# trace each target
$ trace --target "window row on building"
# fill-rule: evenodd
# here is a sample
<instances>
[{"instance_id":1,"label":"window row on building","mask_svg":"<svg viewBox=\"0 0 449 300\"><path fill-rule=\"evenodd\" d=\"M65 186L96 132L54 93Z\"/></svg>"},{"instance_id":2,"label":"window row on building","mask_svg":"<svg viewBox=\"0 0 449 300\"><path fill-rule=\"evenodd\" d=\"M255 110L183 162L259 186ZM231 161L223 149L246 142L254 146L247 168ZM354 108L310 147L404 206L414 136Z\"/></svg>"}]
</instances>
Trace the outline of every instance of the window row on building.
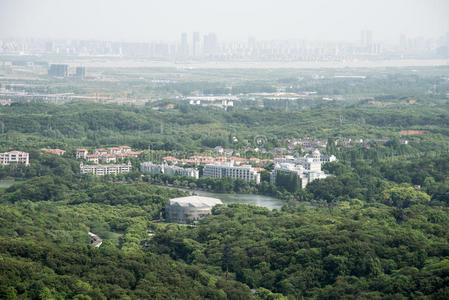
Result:
<instances>
[{"instance_id":1,"label":"window row on building","mask_svg":"<svg viewBox=\"0 0 449 300\"><path fill-rule=\"evenodd\" d=\"M132 166L130 162L126 163L128 164L118 164L96 165L84 165L82 162L80 165L80 173L82 174L86 174L91 173L91 174L103 176L104 175L115 175L123 173L127 173L131 172L132 168Z\"/></svg>"},{"instance_id":2,"label":"window row on building","mask_svg":"<svg viewBox=\"0 0 449 300\"><path fill-rule=\"evenodd\" d=\"M146 173L150 173L154 174L161 173L169 175L188 176L193 177L197 179L199 178L199 170L195 168L184 168L177 166L171 166L165 163L160 165L154 164L151 162L144 162L140 164L140 168L141 172Z\"/></svg>"},{"instance_id":3,"label":"window row on building","mask_svg":"<svg viewBox=\"0 0 449 300\"><path fill-rule=\"evenodd\" d=\"M142 151L132 151L131 147L127 146L121 146L117 147L112 147L104 149L105 148L94 149L93 154L89 154L88 150L83 148L77 149L76 154L76 159L83 159L90 162L97 164L101 162L104 163L111 163L116 162L121 159L132 157L137 158Z\"/></svg>"},{"instance_id":4,"label":"window row on building","mask_svg":"<svg viewBox=\"0 0 449 300\"><path fill-rule=\"evenodd\" d=\"M11 152L6 152L0 153L0 164L3 165L18 164L22 164L29 165L29 153L20 151L9 151Z\"/></svg>"},{"instance_id":5,"label":"window row on building","mask_svg":"<svg viewBox=\"0 0 449 300\"><path fill-rule=\"evenodd\" d=\"M254 168L249 165L237 166L230 164L206 164L203 170L203 176L206 177L219 178L230 177L233 179L242 179L248 183L253 181L257 184L261 183L260 182L260 175Z\"/></svg>"}]
</instances>

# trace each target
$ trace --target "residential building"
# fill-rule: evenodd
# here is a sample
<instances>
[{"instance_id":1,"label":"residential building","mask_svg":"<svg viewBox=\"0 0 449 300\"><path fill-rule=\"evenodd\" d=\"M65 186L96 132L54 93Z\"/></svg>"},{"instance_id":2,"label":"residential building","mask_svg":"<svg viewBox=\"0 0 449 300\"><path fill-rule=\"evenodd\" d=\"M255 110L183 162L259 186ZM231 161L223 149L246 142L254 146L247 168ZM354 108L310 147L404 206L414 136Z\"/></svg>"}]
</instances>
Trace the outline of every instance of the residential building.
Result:
<instances>
[{"instance_id":1,"label":"residential building","mask_svg":"<svg viewBox=\"0 0 449 300\"><path fill-rule=\"evenodd\" d=\"M101 176L106 175L111 175L111 174L115 175L123 173L127 173L131 171L132 170L132 166L130 162L126 163L128 164L117 164L95 165L84 165L82 162L80 165L80 172L81 174L85 174L92 173L92 174Z\"/></svg>"},{"instance_id":2,"label":"residential building","mask_svg":"<svg viewBox=\"0 0 449 300\"><path fill-rule=\"evenodd\" d=\"M305 169L302 165L297 165L290 163L278 163L280 164L276 164L274 169L273 170L270 174L270 183L272 184L276 184L276 179L279 173L286 174L290 174L292 173L296 174L302 188L304 188L307 184Z\"/></svg>"},{"instance_id":3,"label":"residential building","mask_svg":"<svg viewBox=\"0 0 449 300\"><path fill-rule=\"evenodd\" d=\"M65 151L66 152L65 150L57 149L52 149L42 148L41 151L44 152L50 153L53 154L60 156L64 155Z\"/></svg>"},{"instance_id":4,"label":"residential building","mask_svg":"<svg viewBox=\"0 0 449 300\"><path fill-rule=\"evenodd\" d=\"M108 151L107 150L103 148L98 148L100 149L95 149L94 152L95 155L102 156L108 154Z\"/></svg>"},{"instance_id":5,"label":"residential building","mask_svg":"<svg viewBox=\"0 0 449 300\"><path fill-rule=\"evenodd\" d=\"M94 162L92 163L98 164L99 162L99 157L97 155L93 154L92 155L88 155L86 156L86 160L89 162Z\"/></svg>"},{"instance_id":6,"label":"residential building","mask_svg":"<svg viewBox=\"0 0 449 300\"><path fill-rule=\"evenodd\" d=\"M76 149L76 158L79 159L86 159L88 154L88 150L83 148L80 148Z\"/></svg>"},{"instance_id":7,"label":"residential building","mask_svg":"<svg viewBox=\"0 0 449 300\"><path fill-rule=\"evenodd\" d=\"M103 163L108 163L115 162L117 161L116 156L112 154L106 154L108 153L104 154L100 156L99 157L99 161Z\"/></svg>"},{"instance_id":8,"label":"residential building","mask_svg":"<svg viewBox=\"0 0 449 300\"><path fill-rule=\"evenodd\" d=\"M106 163L115 162L119 160L126 159L130 157L134 157L136 158L144 151L132 151L131 147L127 146L121 146L119 147L111 147L106 149L102 148L98 148L94 150L93 154L89 155L88 150L83 148L77 149L76 156L77 159L84 159L91 162L98 163L98 161L104 162Z\"/></svg>"},{"instance_id":9,"label":"residential building","mask_svg":"<svg viewBox=\"0 0 449 300\"><path fill-rule=\"evenodd\" d=\"M235 166L231 163L224 164L206 164L203 170L203 176L206 177L219 178L230 177L233 179L242 179L248 183L253 181L257 184L261 183L260 182L260 174L255 171L250 165Z\"/></svg>"},{"instance_id":10,"label":"residential building","mask_svg":"<svg viewBox=\"0 0 449 300\"><path fill-rule=\"evenodd\" d=\"M6 152L0 153L0 164L3 165L18 164L22 164L29 165L29 153L20 151L9 151L11 152Z\"/></svg>"},{"instance_id":11,"label":"residential building","mask_svg":"<svg viewBox=\"0 0 449 300\"><path fill-rule=\"evenodd\" d=\"M328 161L335 161L336 159L334 155L324 157L324 159L317 148L312 154L308 154L302 158L296 159L292 157L286 157L282 159L275 159L275 166L273 170L270 174L270 183L275 184L277 176L280 173L286 174L289 173L293 173L297 175L299 181L302 188L306 188L307 184L316 179L325 179L328 175L324 173L321 169L321 165Z\"/></svg>"},{"instance_id":12,"label":"residential building","mask_svg":"<svg viewBox=\"0 0 449 300\"><path fill-rule=\"evenodd\" d=\"M119 147L122 154L123 153L130 153L131 151L131 147L129 146L124 145Z\"/></svg>"},{"instance_id":13,"label":"residential building","mask_svg":"<svg viewBox=\"0 0 449 300\"><path fill-rule=\"evenodd\" d=\"M162 168L163 170L162 165L153 164L152 162L144 162L140 164L140 171L143 173L153 173L151 174L163 173Z\"/></svg>"},{"instance_id":14,"label":"residential building","mask_svg":"<svg viewBox=\"0 0 449 300\"><path fill-rule=\"evenodd\" d=\"M111 147L107 149L107 152L110 154L118 154L122 153L122 151L120 147Z\"/></svg>"},{"instance_id":15,"label":"residential building","mask_svg":"<svg viewBox=\"0 0 449 300\"><path fill-rule=\"evenodd\" d=\"M312 152L312 154L308 154L301 158L297 158L293 156L289 155L284 156L279 158L274 158L274 162L279 164L281 163L302 164L309 159L315 160L316 161L320 161L321 165L325 163L330 162L337 161L336 157L333 155L322 155L317 148Z\"/></svg>"},{"instance_id":16,"label":"residential building","mask_svg":"<svg viewBox=\"0 0 449 300\"><path fill-rule=\"evenodd\" d=\"M337 157L336 159L335 155L321 155L320 158L321 163L324 164L324 163L337 161Z\"/></svg>"},{"instance_id":17,"label":"residential building","mask_svg":"<svg viewBox=\"0 0 449 300\"><path fill-rule=\"evenodd\" d=\"M197 179L199 178L199 170L195 168L184 168L177 166L171 166L165 163L163 164L157 165L150 162L144 162L140 164L140 168L141 172L146 173L153 173L151 174L161 173L169 175L188 176L193 177Z\"/></svg>"}]
</instances>

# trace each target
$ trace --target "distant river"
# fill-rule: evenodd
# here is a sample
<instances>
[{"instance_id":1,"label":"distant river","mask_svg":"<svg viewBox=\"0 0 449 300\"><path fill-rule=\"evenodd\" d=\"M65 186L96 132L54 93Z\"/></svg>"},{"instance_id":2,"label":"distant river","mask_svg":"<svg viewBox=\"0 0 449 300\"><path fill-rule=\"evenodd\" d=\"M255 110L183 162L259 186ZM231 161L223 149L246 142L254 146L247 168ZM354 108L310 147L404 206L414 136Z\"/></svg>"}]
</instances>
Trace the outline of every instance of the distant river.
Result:
<instances>
[{"instance_id":1,"label":"distant river","mask_svg":"<svg viewBox=\"0 0 449 300\"><path fill-rule=\"evenodd\" d=\"M180 188L171 187L163 186L159 187L174 188L180 190L189 192L194 193L199 196L210 197L220 199L224 204L234 203L249 204L262 207L265 207L271 210L276 209L281 209L282 206L286 204L286 202L279 199L267 196L251 194L238 194L216 193L208 192L197 190L192 190Z\"/></svg>"}]
</instances>

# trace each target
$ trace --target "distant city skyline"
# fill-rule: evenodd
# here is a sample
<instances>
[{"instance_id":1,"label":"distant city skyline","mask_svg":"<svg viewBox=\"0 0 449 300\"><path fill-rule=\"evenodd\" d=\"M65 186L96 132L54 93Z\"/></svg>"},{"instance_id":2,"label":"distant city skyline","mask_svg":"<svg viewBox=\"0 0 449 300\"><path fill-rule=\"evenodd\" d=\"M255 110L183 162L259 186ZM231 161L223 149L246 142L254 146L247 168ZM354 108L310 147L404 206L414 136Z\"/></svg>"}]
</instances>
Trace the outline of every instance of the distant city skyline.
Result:
<instances>
[{"instance_id":1,"label":"distant city skyline","mask_svg":"<svg viewBox=\"0 0 449 300\"><path fill-rule=\"evenodd\" d=\"M120 41L131 42L149 42L154 41L177 42L181 32L189 32L188 42L192 43L191 33L198 32L203 36L213 32L223 41L239 40L247 41L249 37L254 37L258 40L278 40L345 41L360 42L362 30L370 32L369 39L375 42L383 42L398 43L402 34L410 37L437 38L449 32L449 0L403 0L389 1L385 0L369 1L345 0L338 1L320 0L315 1L287 0L256 0L241 1L231 0L224 2L202 0L184 1L176 0L156 1L108 1L104 0L90 1L85 0L71 1L43 0L38 1L26 0L0 0L0 39L11 38L35 38Z\"/></svg>"}]
</instances>

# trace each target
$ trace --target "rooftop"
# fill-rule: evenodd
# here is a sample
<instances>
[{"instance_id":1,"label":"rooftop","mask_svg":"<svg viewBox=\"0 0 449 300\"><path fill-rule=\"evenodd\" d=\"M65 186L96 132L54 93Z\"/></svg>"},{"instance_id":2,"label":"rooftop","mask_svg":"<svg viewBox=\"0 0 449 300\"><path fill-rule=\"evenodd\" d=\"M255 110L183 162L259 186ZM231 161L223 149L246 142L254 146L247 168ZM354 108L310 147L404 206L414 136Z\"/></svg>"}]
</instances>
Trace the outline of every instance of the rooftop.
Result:
<instances>
[{"instance_id":1,"label":"rooftop","mask_svg":"<svg viewBox=\"0 0 449 300\"><path fill-rule=\"evenodd\" d=\"M190 196L186 197L182 197L170 199L168 204L171 205L176 205L186 207L190 206L191 207L212 207L219 204L223 204L221 200L214 198L209 197L193 196Z\"/></svg>"}]
</instances>

